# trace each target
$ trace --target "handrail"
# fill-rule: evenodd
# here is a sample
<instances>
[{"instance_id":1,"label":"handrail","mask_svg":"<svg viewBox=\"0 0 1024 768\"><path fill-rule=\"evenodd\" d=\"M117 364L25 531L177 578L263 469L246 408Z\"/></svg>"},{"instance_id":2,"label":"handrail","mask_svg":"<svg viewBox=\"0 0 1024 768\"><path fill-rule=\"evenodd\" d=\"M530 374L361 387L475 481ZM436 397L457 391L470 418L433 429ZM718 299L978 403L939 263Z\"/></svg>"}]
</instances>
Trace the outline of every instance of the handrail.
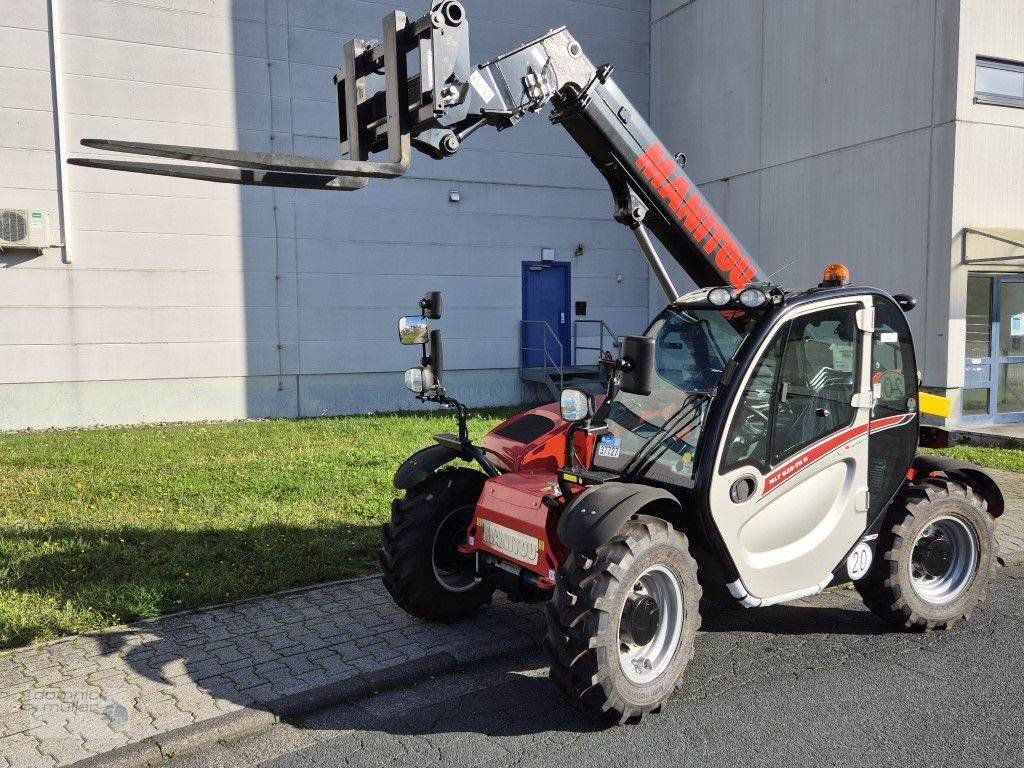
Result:
<instances>
[{"instance_id":1,"label":"handrail","mask_svg":"<svg viewBox=\"0 0 1024 768\"><path fill-rule=\"evenodd\" d=\"M618 348L620 342L619 337L603 320L595 319L575 319L573 329L573 340L574 340L572 361L574 365L579 365L578 354L579 350L590 351L597 351L600 356L605 350L604 336L606 331L611 338L613 347ZM579 330L578 326L583 323L598 324L599 328L599 347L579 345Z\"/></svg>"},{"instance_id":2,"label":"handrail","mask_svg":"<svg viewBox=\"0 0 1024 768\"><path fill-rule=\"evenodd\" d=\"M564 386L564 377L562 360L564 362L564 348L557 335L546 321L540 320L520 320L520 371L526 368L525 361L525 352L530 351L541 351L543 363L542 370L546 376L549 362L554 370L558 373L560 391ZM526 346L526 327L530 324L539 324L542 328L542 347ZM550 334L557 345L559 354L558 363L549 353L547 342L548 333Z\"/></svg>"}]
</instances>

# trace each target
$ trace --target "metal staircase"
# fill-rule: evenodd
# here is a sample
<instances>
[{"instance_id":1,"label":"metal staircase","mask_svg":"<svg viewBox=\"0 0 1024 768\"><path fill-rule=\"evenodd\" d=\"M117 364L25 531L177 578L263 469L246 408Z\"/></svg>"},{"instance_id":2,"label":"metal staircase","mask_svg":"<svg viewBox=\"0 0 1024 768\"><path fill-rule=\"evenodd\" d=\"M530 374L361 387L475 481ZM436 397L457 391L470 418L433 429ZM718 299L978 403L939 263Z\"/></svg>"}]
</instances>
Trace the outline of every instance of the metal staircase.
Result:
<instances>
[{"instance_id":1,"label":"metal staircase","mask_svg":"<svg viewBox=\"0 0 1024 768\"><path fill-rule=\"evenodd\" d=\"M613 352L619 347L619 337L601 320L575 320L573 327L573 346L571 358L567 357L564 345L547 322L540 320L522 320L520 324L520 345L519 372L522 381L541 385L547 388L554 400L558 399L562 388L573 387L595 394L603 394L606 389L606 380L596 360L605 352ZM597 332L595 336L580 338L580 325L597 325ZM540 331L540 343L527 344L527 331L532 328ZM542 365L527 366L528 353L539 353ZM580 361L580 352L593 352L594 363ZM596 338L596 346L585 342ZM568 358L571 362L565 363Z\"/></svg>"}]
</instances>

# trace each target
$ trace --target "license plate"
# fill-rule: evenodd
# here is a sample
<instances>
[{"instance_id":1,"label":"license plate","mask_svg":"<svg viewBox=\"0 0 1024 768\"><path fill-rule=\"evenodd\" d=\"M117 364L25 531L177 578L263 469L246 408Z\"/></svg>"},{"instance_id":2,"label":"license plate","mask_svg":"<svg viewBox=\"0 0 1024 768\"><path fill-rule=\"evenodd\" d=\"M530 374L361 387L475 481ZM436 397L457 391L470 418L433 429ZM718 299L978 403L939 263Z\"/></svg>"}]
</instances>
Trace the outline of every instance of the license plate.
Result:
<instances>
[{"instance_id":1,"label":"license plate","mask_svg":"<svg viewBox=\"0 0 1024 768\"><path fill-rule=\"evenodd\" d=\"M537 539L518 532L487 520L483 520L483 542L492 549L519 561L533 565L537 564L539 548Z\"/></svg>"}]
</instances>

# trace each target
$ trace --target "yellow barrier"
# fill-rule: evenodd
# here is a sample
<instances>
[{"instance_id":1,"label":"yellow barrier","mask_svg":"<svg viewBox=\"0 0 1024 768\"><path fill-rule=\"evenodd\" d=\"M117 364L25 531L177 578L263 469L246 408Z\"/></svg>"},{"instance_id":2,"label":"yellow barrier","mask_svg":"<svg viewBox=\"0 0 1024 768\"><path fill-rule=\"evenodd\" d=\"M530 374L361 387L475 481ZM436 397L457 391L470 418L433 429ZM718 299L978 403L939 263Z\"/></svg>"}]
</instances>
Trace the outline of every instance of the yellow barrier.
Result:
<instances>
[{"instance_id":1,"label":"yellow barrier","mask_svg":"<svg viewBox=\"0 0 1024 768\"><path fill-rule=\"evenodd\" d=\"M921 414L929 415L944 418L948 418L951 411L951 402L948 398L924 392L919 392L919 410Z\"/></svg>"}]
</instances>

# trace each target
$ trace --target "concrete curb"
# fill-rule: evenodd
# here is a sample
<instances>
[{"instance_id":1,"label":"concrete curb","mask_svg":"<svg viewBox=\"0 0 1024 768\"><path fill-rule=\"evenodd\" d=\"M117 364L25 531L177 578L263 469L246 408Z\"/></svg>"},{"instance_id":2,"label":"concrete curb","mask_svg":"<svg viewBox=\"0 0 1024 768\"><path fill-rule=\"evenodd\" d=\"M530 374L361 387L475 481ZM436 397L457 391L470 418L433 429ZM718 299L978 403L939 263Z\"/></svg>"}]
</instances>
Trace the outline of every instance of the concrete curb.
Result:
<instances>
[{"instance_id":1,"label":"concrete curb","mask_svg":"<svg viewBox=\"0 0 1024 768\"><path fill-rule=\"evenodd\" d=\"M539 648L539 642L527 633L517 632L501 647L489 646L483 648L467 646L433 654L315 688L223 714L75 762L68 768L142 768L159 765L172 758L223 741L229 741L284 721L296 719L336 705L355 702L383 691L404 686L429 677L453 672L472 663L492 660Z\"/></svg>"},{"instance_id":2,"label":"concrete curb","mask_svg":"<svg viewBox=\"0 0 1024 768\"><path fill-rule=\"evenodd\" d=\"M74 768L117 768L154 765L162 760L162 756L159 747L150 739L131 744L97 755L84 759L73 764Z\"/></svg>"}]
</instances>

